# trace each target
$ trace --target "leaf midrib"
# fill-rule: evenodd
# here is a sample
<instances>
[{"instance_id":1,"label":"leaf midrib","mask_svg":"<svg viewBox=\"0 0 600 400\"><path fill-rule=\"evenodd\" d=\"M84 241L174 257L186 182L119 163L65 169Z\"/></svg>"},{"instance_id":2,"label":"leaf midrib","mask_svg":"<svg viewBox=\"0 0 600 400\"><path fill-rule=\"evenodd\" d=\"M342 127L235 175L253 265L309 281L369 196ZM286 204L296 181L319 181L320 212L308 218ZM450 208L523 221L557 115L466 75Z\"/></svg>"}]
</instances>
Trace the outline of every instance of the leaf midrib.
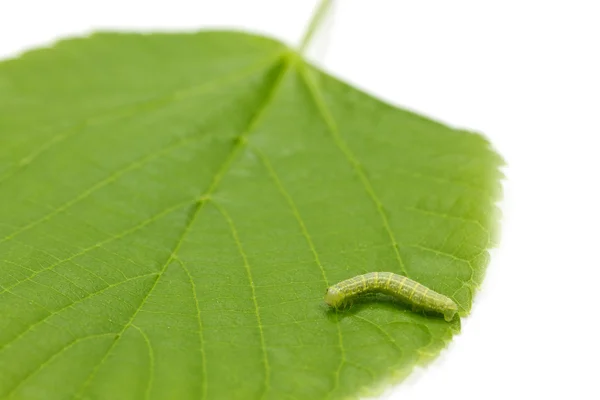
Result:
<instances>
[{"instance_id":1,"label":"leaf midrib","mask_svg":"<svg viewBox=\"0 0 600 400\"><path fill-rule=\"evenodd\" d=\"M125 332L130 327L172 261L176 259L177 252L202 208L216 189L237 155L247 144L245 137L251 132L267 109L283 77L296 57L288 51L278 51L275 58L273 55L254 64L249 68L228 75L220 79L190 88L180 89L161 97L127 106L134 114L146 106L162 106L169 99L176 100L204 93L224 84L232 84L267 67L282 64L282 70L269 89L269 93L262 102L244 130L236 137L234 145L212 180L206 192L198 198L184 201L166 209L129 229L85 249L68 258L53 264L6 288L2 291L14 294L11 289L65 262L134 232L167 214L189 204L191 214L176 241L172 251L159 272L137 276L101 289L48 315L2 346L3 349L9 346L36 326L54 315L113 287L138 278L156 275L154 283L143 297L139 305L121 331L117 333L115 339L102 358L92 371L76 396L81 396L101 366L108 357ZM40 224L45 222L86 198L97 190L115 181L123 175L144 165L149 161L185 143L190 138L184 137L156 153L144 156L87 189L82 194L42 217L18 229L0 240L0 244L8 241ZM60 140L51 139L24 159L30 159L28 164L18 164L19 168L0 177L0 184L14 176L37 157L59 143L82 130L85 126L102 122L102 120L124 112L121 108L87 118L82 122L74 125L65 131L72 131L71 135L61 136ZM29 377L38 372L53 358L87 337L76 339L20 380L6 395L10 397Z\"/></svg>"},{"instance_id":2,"label":"leaf midrib","mask_svg":"<svg viewBox=\"0 0 600 400\"><path fill-rule=\"evenodd\" d=\"M213 178L209 187L195 202L192 206L191 215L182 230L169 256L157 276L153 284L142 299L139 305L123 328L117 335L116 339L107 350L105 354L93 370L78 393L77 397L81 396L124 333L129 328L144 305L156 287L161 278L167 270L172 261L176 259L178 252L190 229L196 220L204 205L209 201L211 196L218 187L223 177L229 170L233 162L242 149L246 147L247 143L246 137L260 121L279 87L282 80L289 69L291 64L291 60L296 60L288 56L288 53L284 53L278 61L282 62L282 70L273 82L265 99L249 122L247 128L234 138L235 144ZM263 334L261 330L261 346L264 358L266 361L266 351ZM253 290L253 298L259 324L261 326L255 295ZM268 367L265 363L266 374L264 379L268 379ZM202 363L205 364L204 353L202 353ZM267 385L265 384L264 393L267 389ZM202 392L206 393L206 389Z\"/></svg>"}]
</instances>

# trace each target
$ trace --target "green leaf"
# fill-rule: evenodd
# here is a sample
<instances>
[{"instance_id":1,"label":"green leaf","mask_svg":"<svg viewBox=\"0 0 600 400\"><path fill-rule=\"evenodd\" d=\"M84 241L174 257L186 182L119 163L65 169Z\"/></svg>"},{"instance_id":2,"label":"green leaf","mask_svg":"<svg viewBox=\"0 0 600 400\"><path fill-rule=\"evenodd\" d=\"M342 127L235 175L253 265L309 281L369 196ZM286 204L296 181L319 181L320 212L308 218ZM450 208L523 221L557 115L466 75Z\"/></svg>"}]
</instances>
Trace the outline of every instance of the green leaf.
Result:
<instances>
[{"instance_id":1,"label":"green leaf","mask_svg":"<svg viewBox=\"0 0 600 400\"><path fill-rule=\"evenodd\" d=\"M241 33L204 32L195 34L95 34L89 38L64 40L52 48L32 51L0 66L0 398L41 399L340 399L374 391L439 353L461 326L458 318L448 324L441 317L413 312L408 307L375 297L336 314L322 302L326 286L368 271L390 271L406 275L456 300L464 317L470 311L473 293L482 280L493 238L501 159L481 135L455 129L384 103L323 73L278 42Z\"/></svg>"}]
</instances>

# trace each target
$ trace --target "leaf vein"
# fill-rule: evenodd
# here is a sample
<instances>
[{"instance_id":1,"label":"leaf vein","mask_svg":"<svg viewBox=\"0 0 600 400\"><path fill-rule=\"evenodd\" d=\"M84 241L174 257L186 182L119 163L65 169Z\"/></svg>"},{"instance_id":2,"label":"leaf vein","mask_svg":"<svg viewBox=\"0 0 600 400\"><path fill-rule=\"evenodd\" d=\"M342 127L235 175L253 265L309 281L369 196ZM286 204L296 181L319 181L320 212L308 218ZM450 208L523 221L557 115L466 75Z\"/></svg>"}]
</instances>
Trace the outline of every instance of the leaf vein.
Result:
<instances>
[{"instance_id":1,"label":"leaf vein","mask_svg":"<svg viewBox=\"0 0 600 400\"><path fill-rule=\"evenodd\" d=\"M121 336L132 323L137 315L142 309L145 303L153 291L156 287L158 282L167 270L168 266L175 258L179 249L187 235L191 227L197 218L204 204L209 201L211 196L217 188L223 177L229 169L237 155L246 144L245 136L249 133L260 120L279 83L288 69L284 68L278 77L264 101L250 120L246 129L238 137L230 153L214 176L210 185L206 192L199 198L195 205L191 216L188 220L171 253L157 277L153 285L145 295L140 304L113 344L106 353L83 384L79 392L77 397L81 397L99 369L107 359L109 355L115 347Z\"/></svg>"},{"instance_id":2,"label":"leaf vein","mask_svg":"<svg viewBox=\"0 0 600 400\"><path fill-rule=\"evenodd\" d=\"M145 392L145 399L149 399L152 388L153 382L155 361L154 352L149 338L146 334L141 328L134 324L130 326L138 330L144 341L147 347L149 359L149 376L148 381Z\"/></svg>"},{"instance_id":3,"label":"leaf vein","mask_svg":"<svg viewBox=\"0 0 600 400\"><path fill-rule=\"evenodd\" d=\"M54 146L64 141L69 139L85 129L89 126L93 126L101 123L108 118L114 117L119 118L127 116L133 116L144 111L153 110L163 107L183 98L187 98L203 94L211 90L219 89L230 84L236 83L258 71L270 64L276 59L280 57L283 51L280 50L240 71L235 72L216 79L212 81L186 88L179 88L165 95L157 96L149 100L145 100L115 107L111 109L86 118L52 135L50 139L24 157L13 167L0 177L0 185L6 181L13 177L40 156Z\"/></svg>"},{"instance_id":4,"label":"leaf vein","mask_svg":"<svg viewBox=\"0 0 600 400\"><path fill-rule=\"evenodd\" d=\"M205 342L203 334L203 326L201 316L201 312L199 303L197 293L196 285L192 276L188 269L183 262L178 256L177 260L188 277L190 282L194 300L196 311L196 315L198 323L198 333L200 344L200 348L202 368L202 394L200 398L202 400L207 399L207 390L208 386L207 375L206 359L205 348Z\"/></svg>"},{"instance_id":5,"label":"leaf vein","mask_svg":"<svg viewBox=\"0 0 600 400\"><path fill-rule=\"evenodd\" d=\"M50 318L55 315L57 315L61 312L90 298L100 294L110 289L121 285L134 280L150 276L157 275L157 273L152 273L133 277L127 280L122 281L115 284L109 285L95 292L91 292L86 296L73 302L66 305L59 309L52 312L40 320L36 322L31 325L24 331L9 341L5 343L0 347L0 351L2 351L13 344L22 337L34 328ZM21 297L11 292L7 292L17 297Z\"/></svg>"},{"instance_id":6,"label":"leaf vein","mask_svg":"<svg viewBox=\"0 0 600 400\"><path fill-rule=\"evenodd\" d=\"M112 242L123 238L133 233L158 220L168 214L182 207L182 206L190 204L190 200L187 200L168 208L153 216L122 232L114 236L108 238L84 249L64 259L59 259L59 261L47 267L37 271L28 277L17 282L5 288L0 294L13 288L23 283L31 280L44 272L53 270L56 267L66 262L72 261L76 258L85 254L95 249L100 248ZM90 271L85 268L74 263L76 265L88 272ZM98 276L101 280L106 281Z\"/></svg>"},{"instance_id":7,"label":"leaf vein","mask_svg":"<svg viewBox=\"0 0 600 400\"><path fill-rule=\"evenodd\" d=\"M108 349L103 357L100 361L94 368L83 384L76 396L77 397L81 397L94 378L97 372L107 359L126 330L131 326L137 315L143 307L150 296L157 286L160 279L168 269L168 267L173 260L183 241L197 217L204 203L205 202L199 201L192 206L191 215L188 219L171 252L157 276L153 284L143 297L135 311L119 333L116 339Z\"/></svg>"},{"instance_id":8,"label":"leaf vein","mask_svg":"<svg viewBox=\"0 0 600 400\"><path fill-rule=\"evenodd\" d=\"M325 270L321 262L316 248L296 205L288 191L286 190L269 160L258 148L253 148L263 163L278 190L285 199L293 214L312 253L316 263L320 270L324 282L327 288L329 285ZM340 326L338 322L336 325L340 352L341 354L340 363L334 375L334 386L330 392L334 392L339 386L340 374L344 364L347 362L347 358Z\"/></svg>"},{"instance_id":9,"label":"leaf vein","mask_svg":"<svg viewBox=\"0 0 600 400\"><path fill-rule=\"evenodd\" d=\"M102 334L97 334L75 339L65 345L43 362L35 369L19 380L16 384L5 396L7 398L12 397L16 390L24 383L29 379L41 371L47 366L55 359L68 350L74 346L84 341L101 337L110 336L115 336L115 333L106 333Z\"/></svg>"},{"instance_id":10,"label":"leaf vein","mask_svg":"<svg viewBox=\"0 0 600 400\"><path fill-rule=\"evenodd\" d=\"M268 360L266 347L263 329L263 325L261 320L259 308L256 295L256 290L247 256L244 250L239 237L238 232L231 217L224 207L223 207L213 200L212 202L228 224L229 226L234 240L243 260L244 266L251 289L251 295L257 321L259 333L262 356L262 361L265 371L265 375L263 384L264 388L259 398L263 398L268 390L270 379L270 366Z\"/></svg>"},{"instance_id":11,"label":"leaf vein","mask_svg":"<svg viewBox=\"0 0 600 400\"><path fill-rule=\"evenodd\" d=\"M389 333L385 330L379 325L372 321L357 314L353 314L352 316L357 319L362 321L372 326L379 332L383 335L392 346L399 354L400 357L402 357L404 353L398 344Z\"/></svg>"},{"instance_id":12,"label":"leaf vein","mask_svg":"<svg viewBox=\"0 0 600 400\"><path fill-rule=\"evenodd\" d=\"M344 155L355 170L364 188L376 207L388 236L392 243L394 250L400 269L405 276L408 276L408 272L403 261L398 248L398 243L393 232L381 201L375 192L359 161L342 138L337 125L322 96L321 90L316 82L310 77L305 64L299 70L302 77L320 114L333 137L335 144Z\"/></svg>"}]
</instances>

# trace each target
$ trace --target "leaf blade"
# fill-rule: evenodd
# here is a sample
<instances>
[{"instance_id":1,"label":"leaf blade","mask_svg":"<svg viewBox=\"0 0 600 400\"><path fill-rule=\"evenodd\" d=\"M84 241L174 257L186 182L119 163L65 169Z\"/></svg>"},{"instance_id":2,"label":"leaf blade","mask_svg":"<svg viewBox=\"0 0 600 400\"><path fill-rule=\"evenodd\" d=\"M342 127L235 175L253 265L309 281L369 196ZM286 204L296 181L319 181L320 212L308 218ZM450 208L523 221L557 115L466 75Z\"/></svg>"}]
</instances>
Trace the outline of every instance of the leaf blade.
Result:
<instances>
[{"instance_id":1,"label":"leaf blade","mask_svg":"<svg viewBox=\"0 0 600 400\"><path fill-rule=\"evenodd\" d=\"M0 312L5 317L0 342L0 394L31 398L50 392L56 398L73 396L147 398L345 398L437 355L459 327L385 301L362 302L343 315L329 312L321 302L325 287L337 281L375 269L404 273L438 291L454 296L465 316L484 273L494 222L493 212L500 160L481 136L459 131L382 103L309 66L279 43L244 34L210 33L190 35L100 35L69 41L0 65L0 73L14 83L11 91L0 95L0 104L4 109L0 123L7 146L0 154L0 192L12 194L0 210L0 251L5 254L0 275ZM33 79L39 87L25 85L25 78L48 66L63 87ZM81 348L102 336L102 349L83 363ZM71 65L76 75L57 72L73 57L94 53L96 57ZM118 79L108 82L89 67L105 63ZM35 105L52 93L58 98L47 110ZM73 376L64 376L65 367L86 364ZM122 67L115 61L122 57L136 61ZM134 71L147 70L136 78Z\"/></svg>"}]
</instances>

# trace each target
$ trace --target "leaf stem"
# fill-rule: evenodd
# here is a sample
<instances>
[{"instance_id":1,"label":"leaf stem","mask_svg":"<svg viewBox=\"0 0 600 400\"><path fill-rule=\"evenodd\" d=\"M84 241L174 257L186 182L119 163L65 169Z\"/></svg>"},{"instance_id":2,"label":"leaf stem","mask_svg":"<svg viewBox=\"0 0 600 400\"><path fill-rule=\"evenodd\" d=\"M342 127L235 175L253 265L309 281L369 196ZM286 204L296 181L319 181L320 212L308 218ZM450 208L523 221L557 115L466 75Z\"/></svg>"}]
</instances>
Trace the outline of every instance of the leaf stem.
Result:
<instances>
[{"instance_id":1,"label":"leaf stem","mask_svg":"<svg viewBox=\"0 0 600 400\"><path fill-rule=\"evenodd\" d=\"M333 0L321 0L321 1L315 12L314 12L309 25L303 37L300 45L297 53L303 55L314 34L327 12Z\"/></svg>"}]
</instances>

